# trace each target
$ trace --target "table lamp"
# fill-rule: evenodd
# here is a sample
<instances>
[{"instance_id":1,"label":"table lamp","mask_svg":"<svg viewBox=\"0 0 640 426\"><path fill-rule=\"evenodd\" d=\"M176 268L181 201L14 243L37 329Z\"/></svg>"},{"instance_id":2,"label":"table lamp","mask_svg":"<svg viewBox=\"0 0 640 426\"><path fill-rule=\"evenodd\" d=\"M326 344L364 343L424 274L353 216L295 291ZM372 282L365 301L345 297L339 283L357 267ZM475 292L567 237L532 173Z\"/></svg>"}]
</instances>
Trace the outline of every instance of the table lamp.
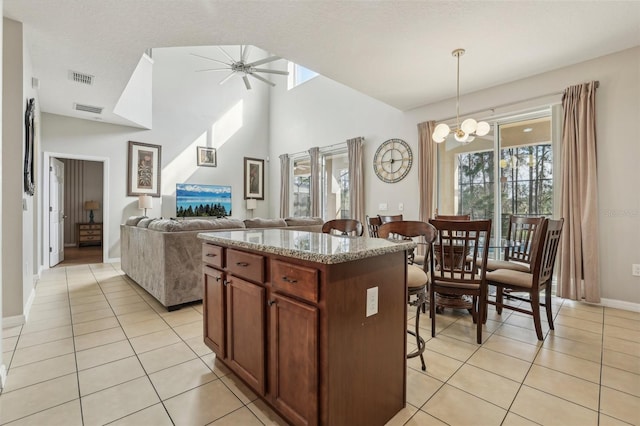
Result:
<instances>
[{"instance_id":1,"label":"table lamp","mask_svg":"<svg viewBox=\"0 0 640 426\"><path fill-rule=\"evenodd\" d=\"M152 201L152 197L148 195L140 195L138 198L138 208L140 209L144 209L144 216L147 216L147 209L153 208Z\"/></svg>"},{"instance_id":2,"label":"table lamp","mask_svg":"<svg viewBox=\"0 0 640 426\"><path fill-rule=\"evenodd\" d=\"M99 203L96 201L85 201L84 204L84 211L88 210L90 211L89 218L89 223L94 223L94 214L93 210L98 210L99 208Z\"/></svg>"}]
</instances>

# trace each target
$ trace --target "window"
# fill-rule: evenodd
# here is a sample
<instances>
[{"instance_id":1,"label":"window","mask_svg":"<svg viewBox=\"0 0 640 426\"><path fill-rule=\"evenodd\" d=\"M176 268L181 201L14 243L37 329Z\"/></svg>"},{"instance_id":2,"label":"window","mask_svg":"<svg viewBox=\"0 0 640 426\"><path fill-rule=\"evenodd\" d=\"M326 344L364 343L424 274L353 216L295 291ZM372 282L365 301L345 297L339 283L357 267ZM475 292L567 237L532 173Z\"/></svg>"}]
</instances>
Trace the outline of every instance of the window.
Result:
<instances>
[{"instance_id":1,"label":"window","mask_svg":"<svg viewBox=\"0 0 640 426\"><path fill-rule=\"evenodd\" d=\"M345 145L335 149L325 148L320 150L320 186L321 190L320 199L322 217L326 220L341 218L350 218L349 175L348 155ZM309 155L293 159L293 170L291 195L292 205L291 213L293 217L311 216L311 206L310 189L311 171Z\"/></svg>"},{"instance_id":2,"label":"window","mask_svg":"<svg viewBox=\"0 0 640 426\"><path fill-rule=\"evenodd\" d=\"M438 211L444 214L470 214L473 219L493 219L492 239L498 242L506 234L510 215L541 216L551 216L553 212L553 149L551 133L551 114L549 109L528 116L497 121L493 123L492 132L467 144L461 144L449 139L438 146L439 181L438 186Z\"/></svg>"},{"instance_id":3,"label":"window","mask_svg":"<svg viewBox=\"0 0 640 426\"><path fill-rule=\"evenodd\" d=\"M288 91L299 85L314 78L319 75L319 74L300 65L296 64L290 61L288 64L289 77L288 75Z\"/></svg>"}]
</instances>

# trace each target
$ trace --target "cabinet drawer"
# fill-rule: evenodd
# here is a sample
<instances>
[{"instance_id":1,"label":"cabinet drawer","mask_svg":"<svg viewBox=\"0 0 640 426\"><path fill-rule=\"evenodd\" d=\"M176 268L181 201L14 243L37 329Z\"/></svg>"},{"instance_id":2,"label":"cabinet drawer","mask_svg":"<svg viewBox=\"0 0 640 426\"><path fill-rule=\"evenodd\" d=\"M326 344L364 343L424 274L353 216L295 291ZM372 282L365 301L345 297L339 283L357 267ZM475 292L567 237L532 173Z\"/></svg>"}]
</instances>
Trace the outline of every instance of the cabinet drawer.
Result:
<instances>
[{"instance_id":1,"label":"cabinet drawer","mask_svg":"<svg viewBox=\"0 0 640 426\"><path fill-rule=\"evenodd\" d=\"M95 236L87 235L85 236L80 236L80 242L91 241L100 241L100 236L96 235Z\"/></svg>"},{"instance_id":2,"label":"cabinet drawer","mask_svg":"<svg viewBox=\"0 0 640 426\"><path fill-rule=\"evenodd\" d=\"M297 296L312 302L318 303L318 271L315 269L288 263L277 260L272 260L271 279L272 287L277 291Z\"/></svg>"},{"instance_id":3,"label":"cabinet drawer","mask_svg":"<svg viewBox=\"0 0 640 426\"><path fill-rule=\"evenodd\" d=\"M223 267L223 251L222 247L212 245L208 244L203 244L202 261L206 264L221 268Z\"/></svg>"},{"instance_id":4,"label":"cabinet drawer","mask_svg":"<svg viewBox=\"0 0 640 426\"><path fill-rule=\"evenodd\" d=\"M101 235L99 234L102 233L98 230L86 230L82 229L80 232L80 236Z\"/></svg>"},{"instance_id":5,"label":"cabinet drawer","mask_svg":"<svg viewBox=\"0 0 640 426\"><path fill-rule=\"evenodd\" d=\"M226 256L226 267L229 272L237 276L260 283L264 282L264 257L259 255L237 251L232 249L227 249Z\"/></svg>"},{"instance_id":6,"label":"cabinet drawer","mask_svg":"<svg viewBox=\"0 0 640 426\"><path fill-rule=\"evenodd\" d=\"M101 225L96 225L82 224L78 226L80 230L101 230Z\"/></svg>"}]
</instances>

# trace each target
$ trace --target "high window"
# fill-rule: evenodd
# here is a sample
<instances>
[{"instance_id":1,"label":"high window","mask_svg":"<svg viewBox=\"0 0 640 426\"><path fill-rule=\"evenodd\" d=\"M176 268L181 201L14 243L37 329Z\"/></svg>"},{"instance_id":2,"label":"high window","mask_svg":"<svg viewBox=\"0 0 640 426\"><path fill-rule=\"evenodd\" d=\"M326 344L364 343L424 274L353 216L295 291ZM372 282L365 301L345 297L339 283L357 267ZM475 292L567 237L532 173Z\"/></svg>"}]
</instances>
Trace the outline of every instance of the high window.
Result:
<instances>
[{"instance_id":1,"label":"high window","mask_svg":"<svg viewBox=\"0 0 640 426\"><path fill-rule=\"evenodd\" d=\"M288 78L288 91L299 85L314 78L319 75L319 74L300 65L296 64L292 62L288 62L288 69L289 73Z\"/></svg>"}]
</instances>

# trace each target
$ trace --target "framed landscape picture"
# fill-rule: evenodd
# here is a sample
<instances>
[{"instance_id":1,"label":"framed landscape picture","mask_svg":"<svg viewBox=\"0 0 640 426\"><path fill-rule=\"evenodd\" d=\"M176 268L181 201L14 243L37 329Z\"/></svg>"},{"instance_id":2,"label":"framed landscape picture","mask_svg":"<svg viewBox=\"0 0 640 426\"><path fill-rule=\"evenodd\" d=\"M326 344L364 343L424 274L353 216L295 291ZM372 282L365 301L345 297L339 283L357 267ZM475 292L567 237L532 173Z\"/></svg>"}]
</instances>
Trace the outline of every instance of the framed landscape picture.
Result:
<instances>
[{"instance_id":1,"label":"framed landscape picture","mask_svg":"<svg viewBox=\"0 0 640 426\"><path fill-rule=\"evenodd\" d=\"M198 146L197 149L197 165L200 166L217 167L217 156L216 149L208 147Z\"/></svg>"},{"instance_id":2,"label":"framed landscape picture","mask_svg":"<svg viewBox=\"0 0 640 426\"><path fill-rule=\"evenodd\" d=\"M264 160L245 157L244 160L244 199L255 199L264 200Z\"/></svg>"},{"instance_id":3,"label":"framed landscape picture","mask_svg":"<svg viewBox=\"0 0 640 426\"><path fill-rule=\"evenodd\" d=\"M131 141L129 141L128 158L127 185L127 196L149 195L155 197L160 197L161 169L161 146Z\"/></svg>"}]
</instances>

